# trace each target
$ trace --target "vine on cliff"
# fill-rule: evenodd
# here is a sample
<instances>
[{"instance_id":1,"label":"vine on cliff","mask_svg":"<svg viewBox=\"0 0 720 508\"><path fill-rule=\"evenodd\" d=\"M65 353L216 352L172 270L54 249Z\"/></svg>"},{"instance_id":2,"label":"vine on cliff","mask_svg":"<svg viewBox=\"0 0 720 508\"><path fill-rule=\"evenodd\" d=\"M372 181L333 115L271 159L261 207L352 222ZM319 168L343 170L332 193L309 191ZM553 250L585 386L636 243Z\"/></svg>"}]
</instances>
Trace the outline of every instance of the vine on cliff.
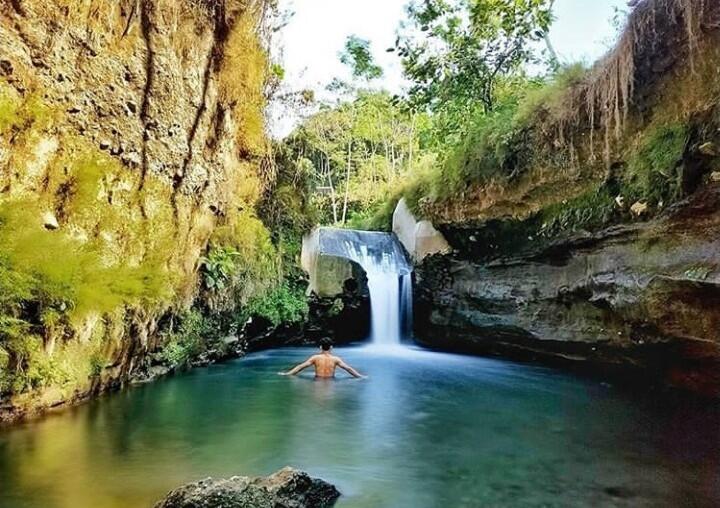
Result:
<instances>
[{"instance_id":1,"label":"vine on cliff","mask_svg":"<svg viewBox=\"0 0 720 508\"><path fill-rule=\"evenodd\" d=\"M591 156L594 156L594 136L598 126L604 133L604 155L606 163L610 163L612 140L619 141L624 130L631 108L637 106L636 87L653 79L652 72L653 64L674 54L677 59L684 50L694 72L704 25L716 23L720 20L720 9L711 2L704 0L643 0L635 8L630 15L615 47L589 71L586 77L568 90L565 95L565 107L545 121L555 123L561 138L572 138L575 131L587 128L589 132ZM676 30L675 26L682 26L682 30Z\"/></svg>"}]
</instances>

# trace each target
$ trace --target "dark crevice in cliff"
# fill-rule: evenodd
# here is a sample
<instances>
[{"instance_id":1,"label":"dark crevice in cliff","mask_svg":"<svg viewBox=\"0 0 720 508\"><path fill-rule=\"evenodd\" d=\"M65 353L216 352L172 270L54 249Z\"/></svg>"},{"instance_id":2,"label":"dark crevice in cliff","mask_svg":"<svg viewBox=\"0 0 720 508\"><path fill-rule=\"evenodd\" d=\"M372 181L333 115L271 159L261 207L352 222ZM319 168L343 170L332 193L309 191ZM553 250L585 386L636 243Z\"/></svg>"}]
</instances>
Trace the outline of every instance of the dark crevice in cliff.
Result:
<instances>
[{"instance_id":1,"label":"dark crevice in cliff","mask_svg":"<svg viewBox=\"0 0 720 508\"><path fill-rule=\"evenodd\" d=\"M121 39L127 36L130 30L138 8L138 0L134 0L130 8L130 11L127 16L127 21L123 30L121 34Z\"/></svg>"},{"instance_id":2,"label":"dark crevice in cliff","mask_svg":"<svg viewBox=\"0 0 720 508\"><path fill-rule=\"evenodd\" d=\"M171 197L174 213L176 217L178 213L177 206L177 193L180 192L194 155L194 144L198 129L203 116L207 109L207 96L209 87L213 72L215 49L214 47L217 42L215 42L208 52L203 73L203 85L200 97L200 102L196 110L192 124L189 132L187 144L187 153L183 161L180 173L173 176L173 192Z\"/></svg>"},{"instance_id":3,"label":"dark crevice in cliff","mask_svg":"<svg viewBox=\"0 0 720 508\"><path fill-rule=\"evenodd\" d=\"M224 53L224 47L231 29L226 13L224 2L216 2L212 6L213 40L207 56L203 73L203 83L200 101L195 113L192 125L189 131L187 145L187 153L182 164L181 171L173 177L173 192L171 197L172 205L176 219L178 215L177 202L177 194L181 191L194 156L194 145L198 130L203 117L207 110L207 97L211 81L214 74L220 67ZM197 193L196 202L200 199L202 193Z\"/></svg>"},{"instance_id":4,"label":"dark crevice in cliff","mask_svg":"<svg viewBox=\"0 0 720 508\"><path fill-rule=\"evenodd\" d=\"M217 149L219 139L221 138L226 116L226 110L221 104L217 104L211 120L212 128L212 135L208 139L207 145L208 149L213 150Z\"/></svg>"},{"instance_id":5,"label":"dark crevice in cliff","mask_svg":"<svg viewBox=\"0 0 720 508\"><path fill-rule=\"evenodd\" d=\"M529 253L521 260L536 262L556 266L563 266L579 251L592 249L610 241L631 241L639 229L639 225L625 225L612 227L600 232L592 234L579 235L556 241L539 249L535 253Z\"/></svg>"},{"instance_id":6,"label":"dark crevice in cliff","mask_svg":"<svg viewBox=\"0 0 720 508\"><path fill-rule=\"evenodd\" d=\"M10 4L15 11L21 16L25 17L27 15L22 5L22 1L20 0L10 0Z\"/></svg>"},{"instance_id":7,"label":"dark crevice in cliff","mask_svg":"<svg viewBox=\"0 0 720 508\"><path fill-rule=\"evenodd\" d=\"M42 61L38 57L38 51L34 40L26 32L26 21L23 19L19 19L27 16L19 13L19 18L14 16L13 23L13 27L15 32L28 49L34 66L42 66Z\"/></svg>"},{"instance_id":8,"label":"dark crevice in cliff","mask_svg":"<svg viewBox=\"0 0 720 508\"><path fill-rule=\"evenodd\" d=\"M148 144L150 131L153 127L149 112L151 96L154 83L155 52L151 33L152 31L152 20L154 5L153 0L143 0L141 6L141 22L142 36L145 43L146 50L145 69L145 83L143 91L143 98L140 111L140 116L143 123L143 138L141 152L142 161L139 187L139 191L143 190L148 169L149 163Z\"/></svg>"}]
</instances>

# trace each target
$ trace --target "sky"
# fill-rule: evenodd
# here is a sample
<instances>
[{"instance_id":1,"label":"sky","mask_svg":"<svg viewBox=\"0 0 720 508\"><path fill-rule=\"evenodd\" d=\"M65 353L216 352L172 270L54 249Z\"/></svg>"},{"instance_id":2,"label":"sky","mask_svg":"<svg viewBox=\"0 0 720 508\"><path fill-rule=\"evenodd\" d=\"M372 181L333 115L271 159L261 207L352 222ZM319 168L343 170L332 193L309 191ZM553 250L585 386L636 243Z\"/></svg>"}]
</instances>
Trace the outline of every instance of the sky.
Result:
<instances>
[{"instance_id":1,"label":"sky","mask_svg":"<svg viewBox=\"0 0 720 508\"><path fill-rule=\"evenodd\" d=\"M342 49L348 35L354 34L371 41L371 46L377 62L383 67L385 74L381 86L393 92L399 92L403 85L400 63L396 55L385 51L394 45L398 25L404 17L404 7L409 0L280 0L280 7L294 12L290 22L281 32L278 42L282 52L280 58L285 68L288 85L293 90L312 89L321 95L326 85L336 77L349 79L349 71L339 61L338 54ZM615 31L610 21L614 7L625 8L627 0L556 0L555 7L556 20L550 32L552 42L562 61L574 62L582 60L591 63L609 50ZM281 136L287 134L298 119L285 117L275 122L274 135Z\"/></svg>"}]
</instances>

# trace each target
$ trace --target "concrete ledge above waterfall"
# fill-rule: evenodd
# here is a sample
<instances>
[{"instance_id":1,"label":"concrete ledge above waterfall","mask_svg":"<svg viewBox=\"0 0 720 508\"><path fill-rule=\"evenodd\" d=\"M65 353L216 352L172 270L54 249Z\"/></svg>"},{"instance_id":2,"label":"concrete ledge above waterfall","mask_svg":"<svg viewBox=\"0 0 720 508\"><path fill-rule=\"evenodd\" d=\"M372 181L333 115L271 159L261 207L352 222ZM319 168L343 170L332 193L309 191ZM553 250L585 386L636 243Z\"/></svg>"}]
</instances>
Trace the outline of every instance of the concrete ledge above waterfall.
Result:
<instances>
[{"instance_id":1,"label":"concrete ledge above waterfall","mask_svg":"<svg viewBox=\"0 0 720 508\"><path fill-rule=\"evenodd\" d=\"M318 227L303 239L301 262L304 270L308 273L310 281L309 290L322 297L331 297L342 293L344 282L355 277L359 267L366 271L369 264L374 269L402 274L412 272L412 267L406 257L402 247L395 235L387 233L351 230L327 227Z\"/></svg>"},{"instance_id":2,"label":"concrete ledge above waterfall","mask_svg":"<svg viewBox=\"0 0 720 508\"><path fill-rule=\"evenodd\" d=\"M442 233L438 231L430 221L425 220L417 221L408 207L404 197L398 203L393 214L393 231L414 261L419 263L426 257L430 255L449 252L451 248Z\"/></svg>"}]
</instances>

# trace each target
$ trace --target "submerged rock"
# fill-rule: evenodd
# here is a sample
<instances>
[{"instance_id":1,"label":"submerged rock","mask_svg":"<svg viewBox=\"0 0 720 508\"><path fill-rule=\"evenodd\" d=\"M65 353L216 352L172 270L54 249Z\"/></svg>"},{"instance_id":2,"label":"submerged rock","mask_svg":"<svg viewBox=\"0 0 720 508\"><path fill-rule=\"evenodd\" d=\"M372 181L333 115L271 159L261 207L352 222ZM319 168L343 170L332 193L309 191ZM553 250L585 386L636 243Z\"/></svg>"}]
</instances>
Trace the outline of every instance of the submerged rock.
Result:
<instances>
[{"instance_id":1,"label":"submerged rock","mask_svg":"<svg viewBox=\"0 0 720 508\"><path fill-rule=\"evenodd\" d=\"M155 508L323 508L333 506L340 493L334 486L320 479L312 478L309 474L287 467L267 477L235 477L217 480L207 479L183 486L169 493Z\"/></svg>"}]
</instances>

